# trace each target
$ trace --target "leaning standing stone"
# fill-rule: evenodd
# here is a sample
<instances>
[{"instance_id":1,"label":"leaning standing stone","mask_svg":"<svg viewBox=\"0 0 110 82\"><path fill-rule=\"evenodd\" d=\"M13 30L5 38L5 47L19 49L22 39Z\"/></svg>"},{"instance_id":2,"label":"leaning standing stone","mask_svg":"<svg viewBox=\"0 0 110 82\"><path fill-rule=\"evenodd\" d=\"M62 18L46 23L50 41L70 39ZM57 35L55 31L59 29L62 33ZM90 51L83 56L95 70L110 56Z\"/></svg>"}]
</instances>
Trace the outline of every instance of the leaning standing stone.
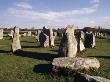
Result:
<instances>
[{"instance_id":1,"label":"leaning standing stone","mask_svg":"<svg viewBox=\"0 0 110 82\"><path fill-rule=\"evenodd\" d=\"M14 31L12 43L12 51L14 52L21 49L21 46L19 38L19 28L18 27L14 27Z\"/></svg>"}]
</instances>

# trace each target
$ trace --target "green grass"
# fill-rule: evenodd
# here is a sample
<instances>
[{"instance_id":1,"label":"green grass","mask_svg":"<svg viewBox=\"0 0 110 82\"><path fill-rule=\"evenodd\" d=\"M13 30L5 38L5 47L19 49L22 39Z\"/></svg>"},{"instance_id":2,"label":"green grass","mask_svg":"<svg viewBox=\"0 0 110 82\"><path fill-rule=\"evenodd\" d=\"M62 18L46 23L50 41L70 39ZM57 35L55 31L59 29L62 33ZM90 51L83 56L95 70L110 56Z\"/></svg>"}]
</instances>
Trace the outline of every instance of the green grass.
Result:
<instances>
[{"instance_id":1,"label":"green grass","mask_svg":"<svg viewBox=\"0 0 110 82\"><path fill-rule=\"evenodd\" d=\"M37 48L36 45L37 42L36 41L34 38L35 37L22 37L20 38L22 47L24 52L23 53L19 53L15 55L10 52L11 48L11 41L9 37L6 37L2 40L0 40L0 82L73 82L74 78L75 77L61 75L55 74L53 74L49 68L51 67L50 64L51 63L53 58L57 56L58 50L58 42L56 39L56 46L53 48ZM93 75L98 75L110 79L110 45L110 41L109 41L106 39L97 39L96 42L96 49L88 49L85 51L81 53L76 54L81 57L95 57L99 59L101 63L101 66L98 71L94 70L88 72L88 74Z\"/></svg>"}]
</instances>

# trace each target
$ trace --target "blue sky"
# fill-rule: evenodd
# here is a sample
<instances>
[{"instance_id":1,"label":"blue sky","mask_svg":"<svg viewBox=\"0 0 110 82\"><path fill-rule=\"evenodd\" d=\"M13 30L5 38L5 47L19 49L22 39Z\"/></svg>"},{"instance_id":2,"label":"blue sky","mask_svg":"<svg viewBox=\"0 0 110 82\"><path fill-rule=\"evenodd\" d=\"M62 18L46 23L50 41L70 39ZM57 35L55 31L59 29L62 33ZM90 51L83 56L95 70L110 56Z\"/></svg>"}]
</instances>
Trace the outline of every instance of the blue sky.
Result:
<instances>
[{"instance_id":1,"label":"blue sky","mask_svg":"<svg viewBox=\"0 0 110 82\"><path fill-rule=\"evenodd\" d=\"M31 27L32 26L42 26L46 25L47 26L51 26L56 27L65 26L69 24L74 24L77 26L81 27L88 26L93 26L91 27L97 26L99 25L104 27L105 28L109 28L110 24L110 9L109 11L110 5L110 0L0 0L0 25L1 27L5 26L7 27L16 25L24 27L25 26Z\"/></svg>"}]
</instances>

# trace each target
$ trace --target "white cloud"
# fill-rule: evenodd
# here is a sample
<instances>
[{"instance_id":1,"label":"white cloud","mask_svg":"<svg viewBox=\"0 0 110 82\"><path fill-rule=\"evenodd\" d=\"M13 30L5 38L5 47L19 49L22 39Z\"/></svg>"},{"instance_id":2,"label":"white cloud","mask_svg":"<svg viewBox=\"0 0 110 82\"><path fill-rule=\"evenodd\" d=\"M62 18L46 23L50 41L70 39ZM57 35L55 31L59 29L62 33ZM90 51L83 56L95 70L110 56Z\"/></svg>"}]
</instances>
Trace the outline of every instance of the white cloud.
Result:
<instances>
[{"instance_id":1,"label":"white cloud","mask_svg":"<svg viewBox=\"0 0 110 82\"><path fill-rule=\"evenodd\" d=\"M99 3L101 1L99 0L90 0L90 3Z\"/></svg>"},{"instance_id":2,"label":"white cloud","mask_svg":"<svg viewBox=\"0 0 110 82\"><path fill-rule=\"evenodd\" d=\"M104 17L105 20L110 20L110 17L108 16Z\"/></svg>"},{"instance_id":3,"label":"white cloud","mask_svg":"<svg viewBox=\"0 0 110 82\"><path fill-rule=\"evenodd\" d=\"M46 21L48 22L53 21L51 22L56 21L66 21L61 19L69 19L69 17L75 17L81 15L90 14L96 12L98 7L98 4L96 4L91 7L86 8L82 8L78 10L63 11L56 12L54 11L43 11L43 12L32 10L23 9L15 8L10 8L7 10L7 14L11 16L22 17L23 18L27 18L33 20L31 19L35 20Z\"/></svg>"},{"instance_id":4,"label":"white cloud","mask_svg":"<svg viewBox=\"0 0 110 82\"><path fill-rule=\"evenodd\" d=\"M29 4L25 2L21 2L17 4L15 4L15 6L25 9L32 9L32 6Z\"/></svg>"}]
</instances>

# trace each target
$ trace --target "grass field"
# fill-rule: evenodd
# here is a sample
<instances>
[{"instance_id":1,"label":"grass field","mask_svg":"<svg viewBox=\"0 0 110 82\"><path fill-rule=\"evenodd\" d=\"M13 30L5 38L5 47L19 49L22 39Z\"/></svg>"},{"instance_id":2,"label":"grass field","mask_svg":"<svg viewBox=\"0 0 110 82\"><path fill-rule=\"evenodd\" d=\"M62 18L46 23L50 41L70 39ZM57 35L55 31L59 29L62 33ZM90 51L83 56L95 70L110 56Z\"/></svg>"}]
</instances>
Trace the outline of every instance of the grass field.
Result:
<instances>
[{"instance_id":1,"label":"grass field","mask_svg":"<svg viewBox=\"0 0 110 82\"><path fill-rule=\"evenodd\" d=\"M53 58L57 57L58 49L58 41L56 41L56 45L55 48L37 48L36 45L36 39L35 41L34 37L23 37L19 39L21 39L21 43L23 51L22 53L16 54L15 55L10 52L11 48L11 41L9 37L6 37L2 40L0 40L0 82L73 82L74 78L75 77L70 76L66 76L54 74L49 69L51 68L50 64L53 59ZM85 51L81 53L78 53L77 56L84 57L95 57L99 59L101 63L101 66L98 71L89 71L88 73L91 75L97 75L110 79L110 41L106 39L96 39L96 49L88 49Z\"/></svg>"}]
</instances>

